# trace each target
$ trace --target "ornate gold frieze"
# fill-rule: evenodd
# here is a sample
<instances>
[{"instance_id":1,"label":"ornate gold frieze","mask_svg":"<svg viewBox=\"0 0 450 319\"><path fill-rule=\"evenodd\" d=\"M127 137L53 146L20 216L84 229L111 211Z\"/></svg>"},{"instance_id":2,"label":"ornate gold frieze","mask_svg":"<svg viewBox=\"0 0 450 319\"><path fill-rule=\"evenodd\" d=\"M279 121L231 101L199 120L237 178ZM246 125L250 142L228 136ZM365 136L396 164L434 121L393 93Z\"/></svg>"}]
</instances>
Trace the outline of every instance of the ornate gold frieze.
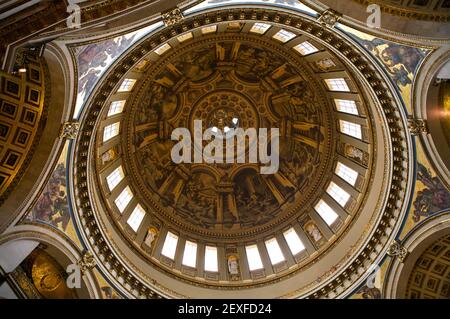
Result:
<instances>
[{"instance_id":1,"label":"ornate gold frieze","mask_svg":"<svg viewBox=\"0 0 450 319\"><path fill-rule=\"evenodd\" d=\"M409 119L408 117L408 127L411 134L414 135L426 134L428 133L428 129L426 121L427 120L410 117Z\"/></svg>"},{"instance_id":2,"label":"ornate gold frieze","mask_svg":"<svg viewBox=\"0 0 450 319\"><path fill-rule=\"evenodd\" d=\"M81 273L83 274L90 270L92 270L96 265L96 261L94 257L91 252L87 251L82 255L82 256L78 262L77 260L77 264L80 268Z\"/></svg>"},{"instance_id":3,"label":"ornate gold frieze","mask_svg":"<svg viewBox=\"0 0 450 319\"><path fill-rule=\"evenodd\" d=\"M179 8L175 8L170 11L162 14L162 18L165 25L166 26L171 26L177 23L178 23L184 19L184 17L180 9Z\"/></svg>"},{"instance_id":4,"label":"ornate gold frieze","mask_svg":"<svg viewBox=\"0 0 450 319\"><path fill-rule=\"evenodd\" d=\"M65 122L62 126L60 132L60 138L74 139L77 137L79 130L79 123L77 122Z\"/></svg>"},{"instance_id":5,"label":"ornate gold frieze","mask_svg":"<svg viewBox=\"0 0 450 319\"><path fill-rule=\"evenodd\" d=\"M407 249L398 242L396 241L394 241L389 247L387 253L388 256L399 258L400 262L404 262L405 259L408 254L408 253Z\"/></svg>"},{"instance_id":6,"label":"ornate gold frieze","mask_svg":"<svg viewBox=\"0 0 450 319\"><path fill-rule=\"evenodd\" d=\"M335 26L336 23L338 23L342 16L342 14L341 14L336 11L332 9L328 9L322 13L318 20L320 22L331 28Z\"/></svg>"}]
</instances>

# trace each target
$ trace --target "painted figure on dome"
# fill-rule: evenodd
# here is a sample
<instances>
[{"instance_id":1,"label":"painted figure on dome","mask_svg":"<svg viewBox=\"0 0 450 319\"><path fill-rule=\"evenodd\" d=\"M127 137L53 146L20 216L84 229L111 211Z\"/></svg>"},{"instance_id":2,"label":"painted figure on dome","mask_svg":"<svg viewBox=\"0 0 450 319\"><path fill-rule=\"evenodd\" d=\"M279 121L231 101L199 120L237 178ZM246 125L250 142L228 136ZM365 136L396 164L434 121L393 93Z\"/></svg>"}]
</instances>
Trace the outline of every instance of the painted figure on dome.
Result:
<instances>
[{"instance_id":1,"label":"painted figure on dome","mask_svg":"<svg viewBox=\"0 0 450 319\"><path fill-rule=\"evenodd\" d=\"M418 222L421 217L428 217L433 213L450 207L450 193L441 182L437 176L433 177L428 169L420 163L418 163L418 167L417 178L421 183L425 185L425 188L419 191L413 204L414 210L413 221Z\"/></svg>"}]
</instances>

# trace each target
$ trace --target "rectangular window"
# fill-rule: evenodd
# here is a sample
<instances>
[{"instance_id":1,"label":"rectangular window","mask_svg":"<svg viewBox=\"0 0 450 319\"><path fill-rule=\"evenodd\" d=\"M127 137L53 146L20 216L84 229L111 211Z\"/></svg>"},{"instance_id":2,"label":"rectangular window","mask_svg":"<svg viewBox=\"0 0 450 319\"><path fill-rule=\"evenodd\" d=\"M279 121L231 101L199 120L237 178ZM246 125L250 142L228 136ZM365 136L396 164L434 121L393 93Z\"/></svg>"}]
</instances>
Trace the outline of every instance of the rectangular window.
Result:
<instances>
[{"instance_id":1,"label":"rectangular window","mask_svg":"<svg viewBox=\"0 0 450 319\"><path fill-rule=\"evenodd\" d=\"M193 36L192 32L187 32L189 33L186 33L177 37L177 38L179 42L183 42L188 40L192 38L193 38Z\"/></svg>"},{"instance_id":2,"label":"rectangular window","mask_svg":"<svg viewBox=\"0 0 450 319\"><path fill-rule=\"evenodd\" d=\"M197 246L197 244L193 242L187 241L186 242L183 257L182 264L189 267L195 268L196 266Z\"/></svg>"},{"instance_id":3,"label":"rectangular window","mask_svg":"<svg viewBox=\"0 0 450 319\"><path fill-rule=\"evenodd\" d=\"M205 27L201 29L202 33L205 34L209 33L216 32L217 28L217 26L216 25L212 25L212 26Z\"/></svg>"},{"instance_id":4,"label":"rectangular window","mask_svg":"<svg viewBox=\"0 0 450 319\"><path fill-rule=\"evenodd\" d=\"M163 255L173 260L174 260L175 256L178 239L178 236L170 232L168 232L161 252L162 254Z\"/></svg>"},{"instance_id":5,"label":"rectangular window","mask_svg":"<svg viewBox=\"0 0 450 319\"><path fill-rule=\"evenodd\" d=\"M290 229L283 233L285 239L293 255L295 255L304 250L305 248L303 244L298 235L294 229L295 228L290 228Z\"/></svg>"},{"instance_id":6,"label":"rectangular window","mask_svg":"<svg viewBox=\"0 0 450 319\"><path fill-rule=\"evenodd\" d=\"M358 110L355 101L351 100L334 99L335 102L337 110L340 112L351 114L358 115Z\"/></svg>"},{"instance_id":7,"label":"rectangular window","mask_svg":"<svg viewBox=\"0 0 450 319\"><path fill-rule=\"evenodd\" d=\"M361 126L358 124L342 120L340 120L340 129L342 133L352 136L356 138L361 139L362 137Z\"/></svg>"},{"instance_id":8,"label":"rectangular window","mask_svg":"<svg viewBox=\"0 0 450 319\"><path fill-rule=\"evenodd\" d=\"M120 127L120 122L118 122L107 126L104 128L103 141L104 142L105 142L114 137L118 135Z\"/></svg>"},{"instance_id":9,"label":"rectangular window","mask_svg":"<svg viewBox=\"0 0 450 319\"><path fill-rule=\"evenodd\" d=\"M266 241L265 243L272 265L275 265L285 260L284 256L278 243L275 237L271 239Z\"/></svg>"},{"instance_id":10,"label":"rectangular window","mask_svg":"<svg viewBox=\"0 0 450 319\"><path fill-rule=\"evenodd\" d=\"M108 113L108 117L114 115L121 113L122 113L124 106L126 101L124 100L120 100L122 101L115 101L111 103Z\"/></svg>"},{"instance_id":11,"label":"rectangular window","mask_svg":"<svg viewBox=\"0 0 450 319\"><path fill-rule=\"evenodd\" d=\"M205 248L205 263L204 265L205 271L216 272L218 272L218 264L217 247L207 246Z\"/></svg>"},{"instance_id":12,"label":"rectangular window","mask_svg":"<svg viewBox=\"0 0 450 319\"><path fill-rule=\"evenodd\" d=\"M142 207L138 204L135 208L130 216L127 221L128 225L132 228L134 232L137 232L139 228L139 227L142 222L144 218L146 213Z\"/></svg>"},{"instance_id":13,"label":"rectangular window","mask_svg":"<svg viewBox=\"0 0 450 319\"><path fill-rule=\"evenodd\" d=\"M271 27L270 24L260 23L255 23L250 30L250 32L259 34L263 34Z\"/></svg>"},{"instance_id":14,"label":"rectangular window","mask_svg":"<svg viewBox=\"0 0 450 319\"><path fill-rule=\"evenodd\" d=\"M349 92L350 90L345 79L341 78L338 78L334 79L325 79L325 81L329 89L329 90L334 91Z\"/></svg>"},{"instance_id":15,"label":"rectangular window","mask_svg":"<svg viewBox=\"0 0 450 319\"><path fill-rule=\"evenodd\" d=\"M123 212L133 197L133 195L128 185L119 195L116 199L115 202L115 203L120 212L123 213Z\"/></svg>"},{"instance_id":16,"label":"rectangular window","mask_svg":"<svg viewBox=\"0 0 450 319\"><path fill-rule=\"evenodd\" d=\"M163 54L170 49L171 49L171 46L168 44L166 43L162 45L155 49L154 52L159 55L162 55Z\"/></svg>"},{"instance_id":17,"label":"rectangular window","mask_svg":"<svg viewBox=\"0 0 450 319\"><path fill-rule=\"evenodd\" d=\"M119 166L113 172L107 176L107 182L109 190L112 191L120 182L124 177L124 173L122 168L123 167Z\"/></svg>"},{"instance_id":18,"label":"rectangular window","mask_svg":"<svg viewBox=\"0 0 450 319\"><path fill-rule=\"evenodd\" d=\"M124 79L124 80L120 86L118 90L118 92L130 92L133 88L137 80L135 79Z\"/></svg>"},{"instance_id":19,"label":"rectangular window","mask_svg":"<svg viewBox=\"0 0 450 319\"><path fill-rule=\"evenodd\" d=\"M317 212L321 217L329 226L331 225L337 220L338 216L331 207L322 200L320 200L318 204L314 207Z\"/></svg>"},{"instance_id":20,"label":"rectangular window","mask_svg":"<svg viewBox=\"0 0 450 319\"><path fill-rule=\"evenodd\" d=\"M327 193L338 203L343 207L344 207L348 200L349 200L350 196L349 194L336 184L332 181L327 189Z\"/></svg>"},{"instance_id":21,"label":"rectangular window","mask_svg":"<svg viewBox=\"0 0 450 319\"><path fill-rule=\"evenodd\" d=\"M351 185L354 186L356 182L358 175L358 173L352 169L345 165L339 162L338 161L336 168L335 173L344 180Z\"/></svg>"},{"instance_id":22,"label":"rectangular window","mask_svg":"<svg viewBox=\"0 0 450 319\"><path fill-rule=\"evenodd\" d=\"M263 268L262 260L261 259L257 245L253 245L249 246L246 246L246 249L247 259L250 271L258 270Z\"/></svg>"},{"instance_id":23,"label":"rectangular window","mask_svg":"<svg viewBox=\"0 0 450 319\"><path fill-rule=\"evenodd\" d=\"M278 40L284 43L294 38L296 35L293 33L283 29L282 29L276 33L273 37L273 38Z\"/></svg>"},{"instance_id":24,"label":"rectangular window","mask_svg":"<svg viewBox=\"0 0 450 319\"><path fill-rule=\"evenodd\" d=\"M299 52L303 56L311 54L319 51L318 49L309 42L307 41L304 42L295 46L294 47L295 50Z\"/></svg>"}]
</instances>

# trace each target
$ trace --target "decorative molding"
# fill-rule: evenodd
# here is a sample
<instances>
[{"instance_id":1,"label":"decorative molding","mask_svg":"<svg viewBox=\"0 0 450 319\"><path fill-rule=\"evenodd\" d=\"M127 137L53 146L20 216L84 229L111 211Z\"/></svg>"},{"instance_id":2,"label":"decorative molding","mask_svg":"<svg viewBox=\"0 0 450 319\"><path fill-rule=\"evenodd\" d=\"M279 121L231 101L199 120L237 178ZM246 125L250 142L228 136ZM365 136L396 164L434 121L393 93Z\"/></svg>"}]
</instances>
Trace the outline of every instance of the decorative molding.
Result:
<instances>
[{"instance_id":1,"label":"decorative molding","mask_svg":"<svg viewBox=\"0 0 450 319\"><path fill-rule=\"evenodd\" d=\"M92 270L97 264L95 259L91 252L87 251L85 252L84 252L77 264L80 268L81 273L83 274L90 270Z\"/></svg>"},{"instance_id":2,"label":"decorative molding","mask_svg":"<svg viewBox=\"0 0 450 319\"><path fill-rule=\"evenodd\" d=\"M327 27L332 28L336 25L337 22L342 18L342 14L332 9L327 9L329 10L324 11L318 19L319 22L326 25Z\"/></svg>"},{"instance_id":3,"label":"decorative molding","mask_svg":"<svg viewBox=\"0 0 450 319\"><path fill-rule=\"evenodd\" d=\"M450 22L450 12L448 9L438 5L435 7L431 7L429 6L424 8L416 7L408 4L413 2L410 1L403 1L398 1L397 0L398 4L393 1L373 0L352 0L365 6L372 4L378 4L381 8L382 12L385 13L401 17L410 20L420 20L442 22Z\"/></svg>"},{"instance_id":4,"label":"decorative molding","mask_svg":"<svg viewBox=\"0 0 450 319\"><path fill-rule=\"evenodd\" d=\"M26 59L21 59L26 64L20 65L26 68L27 72L19 74L9 74L0 70L2 88L0 94L0 116L1 120L0 127L0 156L2 160L0 164L0 207L6 201L28 169L37 146L42 136L47 120L49 105L51 99L50 80L48 67L44 59L29 54Z\"/></svg>"},{"instance_id":5,"label":"decorative molding","mask_svg":"<svg viewBox=\"0 0 450 319\"><path fill-rule=\"evenodd\" d=\"M162 14L162 18L164 23L166 27L169 26L171 26L177 23L178 23L184 19L184 17L180 9L177 7L170 11Z\"/></svg>"},{"instance_id":6,"label":"decorative molding","mask_svg":"<svg viewBox=\"0 0 450 319\"><path fill-rule=\"evenodd\" d=\"M133 66L137 60L168 39L192 27L208 24L214 19L216 21L245 20L267 21L291 26L322 41L335 49L356 68L360 71L360 75L370 88L380 105L380 109L387 119L386 128L393 138L391 142L393 163L398 169L392 171L392 186L386 191L387 203L376 208L382 215L380 220L389 220L389 223L380 223L375 226L376 230L369 242L356 252L357 256L332 279L328 279L337 269L333 269L310 287L302 287L284 297L306 296L310 298L326 298L332 295L339 296L348 290L349 285L357 283L365 269L364 260L381 258L381 253L386 251L391 232L398 224L404 213L403 205L398 206L398 201L402 202L409 196L410 184L410 141L404 115L399 109L399 101L383 83L386 79L379 70L374 70L370 60L348 42L330 29L302 17L281 14L274 10L250 9L238 9L226 11L219 11L194 19L183 21L185 29L168 28L149 37L148 41L127 54L110 72L120 72ZM136 296L149 298L162 297L165 292L172 292L128 263L125 267L123 260L130 261L124 255L110 247L99 230L102 226L95 216L96 204L90 200L87 172L91 135L107 95L103 92L110 92L115 83L105 81L93 95L92 102L84 114L86 120L82 124L82 131L77 140L74 159L75 172L72 178L73 193L79 200L76 209L77 224L82 228L83 237L95 242L95 251L100 250L99 257L108 261L103 266L108 265L107 271L112 279L126 292ZM123 281L119 283L119 273ZM136 272L142 277L137 277Z\"/></svg>"},{"instance_id":7,"label":"decorative molding","mask_svg":"<svg viewBox=\"0 0 450 319\"><path fill-rule=\"evenodd\" d=\"M427 134L429 132L428 129L427 125L426 120L417 118L409 117L408 120L408 128L410 132L414 137L423 133Z\"/></svg>"},{"instance_id":8,"label":"decorative molding","mask_svg":"<svg viewBox=\"0 0 450 319\"><path fill-rule=\"evenodd\" d=\"M387 255L392 257L396 257L398 258L400 262L404 262L404 260L408 254L408 253L407 249L398 242L396 241L394 241L389 247L387 253Z\"/></svg>"},{"instance_id":9,"label":"decorative molding","mask_svg":"<svg viewBox=\"0 0 450 319\"><path fill-rule=\"evenodd\" d=\"M39 292L34 285L32 281L27 276L24 270L19 265L10 275L10 279L16 287L15 288L19 290L27 299L42 299L42 297Z\"/></svg>"},{"instance_id":10,"label":"decorative molding","mask_svg":"<svg viewBox=\"0 0 450 319\"><path fill-rule=\"evenodd\" d=\"M430 246L444 236L450 234L450 211L446 210L433 215L414 226L408 233L403 236L401 245L408 251L408 257L402 262L397 258L391 258L386 269L382 291L383 297L387 299L392 299L405 298L407 291L408 283L412 272L418 260ZM427 264L425 269L432 269L431 264ZM439 253L440 248L434 253Z\"/></svg>"},{"instance_id":11,"label":"decorative molding","mask_svg":"<svg viewBox=\"0 0 450 319\"><path fill-rule=\"evenodd\" d=\"M62 125L60 133L60 138L74 139L77 137L79 130L79 123L77 122L66 122Z\"/></svg>"}]
</instances>

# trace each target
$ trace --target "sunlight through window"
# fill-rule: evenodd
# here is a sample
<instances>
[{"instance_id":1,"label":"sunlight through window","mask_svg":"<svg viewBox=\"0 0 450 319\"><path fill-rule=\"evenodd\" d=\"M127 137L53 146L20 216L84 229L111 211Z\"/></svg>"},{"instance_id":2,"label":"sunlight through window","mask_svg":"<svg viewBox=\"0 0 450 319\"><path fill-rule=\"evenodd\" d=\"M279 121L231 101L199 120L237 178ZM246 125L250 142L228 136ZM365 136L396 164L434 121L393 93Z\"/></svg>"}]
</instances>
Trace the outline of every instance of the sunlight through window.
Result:
<instances>
[{"instance_id":1,"label":"sunlight through window","mask_svg":"<svg viewBox=\"0 0 450 319\"><path fill-rule=\"evenodd\" d=\"M271 239L266 241L265 243L272 265L278 264L279 263L285 260L284 256L278 243L275 237Z\"/></svg>"},{"instance_id":2,"label":"sunlight through window","mask_svg":"<svg viewBox=\"0 0 450 319\"><path fill-rule=\"evenodd\" d=\"M178 241L178 236L170 232L168 232L162 249L161 254L173 260L174 260L177 245Z\"/></svg>"},{"instance_id":3,"label":"sunlight through window","mask_svg":"<svg viewBox=\"0 0 450 319\"><path fill-rule=\"evenodd\" d=\"M189 267L195 268L196 266L197 247L196 243L190 241L186 241L183 256L182 264Z\"/></svg>"},{"instance_id":4,"label":"sunlight through window","mask_svg":"<svg viewBox=\"0 0 450 319\"><path fill-rule=\"evenodd\" d=\"M257 269L262 269L263 267L262 261L258 250L257 245L253 245L249 246L246 246L246 249L247 259L250 271L259 270Z\"/></svg>"},{"instance_id":5,"label":"sunlight through window","mask_svg":"<svg viewBox=\"0 0 450 319\"><path fill-rule=\"evenodd\" d=\"M290 229L284 232L283 234L286 241L290 249L292 254L295 255L304 250L305 248L303 244L298 235L294 229L295 228L290 228Z\"/></svg>"},{"instance_id":6,"label":"sunlight through window","mask_svg":"<svg viewBox=\"0 0 450 319\"><path fill-rule=\"evenodd\" d=\"M320 200L318 204L314 207L317 212L321 217L329 226L331 225L337 220L338 216L331 207L322 200Z\"/></svg>"},{"instance_id":7,"label":"sunlight through window","mask_svg":"<svg viewBox=\"0 0 450 319\"><path fill-rule=\"evenodd\" d=\"M130 216L127 221L128 224L136 233L144 218L146 213L142 207L138 204L135 208Z\"/></svg>"}]
</instances>

